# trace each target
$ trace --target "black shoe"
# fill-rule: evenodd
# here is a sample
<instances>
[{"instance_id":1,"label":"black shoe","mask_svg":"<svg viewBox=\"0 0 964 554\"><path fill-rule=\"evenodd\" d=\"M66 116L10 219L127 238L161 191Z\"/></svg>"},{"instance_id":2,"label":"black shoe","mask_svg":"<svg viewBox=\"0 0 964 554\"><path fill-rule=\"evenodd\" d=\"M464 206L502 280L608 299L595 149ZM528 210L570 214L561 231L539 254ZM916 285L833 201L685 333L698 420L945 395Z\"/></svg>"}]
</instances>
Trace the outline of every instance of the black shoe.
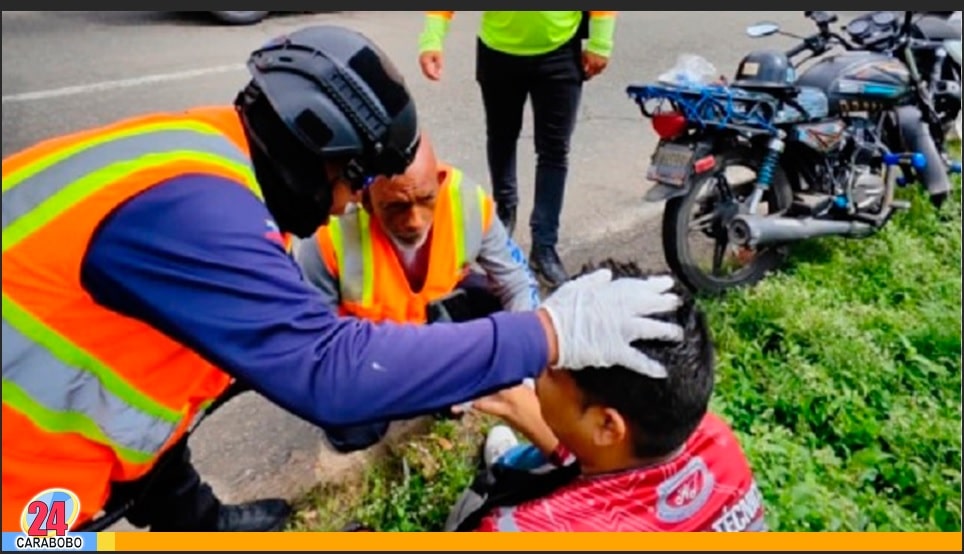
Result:
<instances>
[{"instance_id":1,"label":"black shoe","mask_svg":"<svg viewBox=\"0 0 964 554\"><path fill-rule=\"evenodd\" d=\"M283 499L265 499L256 501L234 505L222 505L219 512L217 527L218 532L262 532L281 531L286 525L291 514L291 506Z\"/></svg>"},{"instance_id":2,"label":"black shoe","mask_svg":"<svg viewBox=\"0 0 964 554\"><path fill-rule=\"evenodd\" d=\"M334 450L342 454L347 454L352 452L364 450L374 445L382 440L389 430L390 422L383 422L337 427L329 427L324 429L327 440Z\"/></svg>"},{"instance_id":3,"label":"black shoe","mask_svg":"<svg viewBox=\"0 0 964 554\"><path fill-rule=\"evenodd\" d=\"M516 220L516 206L504 206L501 204L497 204L496 209L497 216L505 227L508 234L511 238L515 230Z\"/></svg>"},{"instance_id":4,"label":"black shoe","mask_svg":"<svg viewBox=\"0 0 964 554\"><path fill-rule=\"evenodd\" d=\"M554 289L569 280L569 276L564 267L554 247L537 245L532 248L529 259L529 266L543 284L549 288Z\"/></svg>"}]
</instances>

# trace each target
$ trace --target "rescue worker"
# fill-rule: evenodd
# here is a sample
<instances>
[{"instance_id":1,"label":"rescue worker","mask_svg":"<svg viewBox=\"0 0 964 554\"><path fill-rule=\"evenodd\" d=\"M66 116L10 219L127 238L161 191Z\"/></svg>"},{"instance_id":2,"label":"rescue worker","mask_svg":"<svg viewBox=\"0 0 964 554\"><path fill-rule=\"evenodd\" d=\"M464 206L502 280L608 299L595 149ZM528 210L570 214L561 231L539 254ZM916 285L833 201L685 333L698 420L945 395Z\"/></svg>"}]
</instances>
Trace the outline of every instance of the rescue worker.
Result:
<instances>
[{"instance_id":1,"label":"rescue worker","mask_svg":"<svg viewBox=\"0 0 964 554\"><path fill-rule=\"evenodd\" d=\"M485 316L502 308L513 311L534 310L540 303L538 285L527 269L524 255L507 233L499 220L494 217L494 203L482 187L466 178L459 169L439 162L429 138L422 131L421 142L413 162L401 176L379 177L362 193L361 204L342 216L332 218L307 241L301 241L295 255L308 281L317 287L324 303L332 310L377 322L390 321L420 324L441 320L461 321ZM325 428L329 443L341 453L364 449L379 441L388 430L389 421L355 426ZM469 270L475 262L484 273Z\"/></svg>"},{"instance_id":2,"label":"rescue worker","mask_svg":"<svg viewBox=\"0 0 964 554\"><path fill-rule=\"evenodd\" d=\"M532 103L534 142L537 158L534 187L534 203L529 222L531 234L530 264L541 280L550 288L557 287L569 277L556 249L559 224L568 170L568 154L584 83L606 69L613 48L616 16L615 11L485 11L482 16L476 47L476 79L480 87L485 114L488 165L498 215L512 236L514 232L518 200L516 160L518 140L523 122L523 110L528 97ZM443 44L455 11L428 11L419 40L419 61L423 74L431 80L440 80L443 67Z\"/></svg>"},{"instance_id":3,"label":"rescue worker","mask_svg":"<svg viewBox=\"0 0 964 554\"><path fill-rule=\"evenodd\" d=\"M73 530L84 529L103 508L122 506L132 523L159 531L244 531L280 529L291 510L285 501L272 499L233 506L222 505L192 467L184 436L192 421L235 382L254 390L288 411L315 424L354 424L431 412L535 377L547 366L579 367L617 362L647 366L652 360L633 354L630 341L653 334L638 318L652 309L647 302L625 302L621 297L637 288L651 303L661 297L645 280L614 280L605 272L567 284L534 311L497 314L467 323L423 326L384 324L339 317L325 306L284 247L283 232L306 238L374 175L401 173L410 163L418 143L417 111L403 79L386 55L365 36L338 26L315 26L278 37L252 53L248 63L251 79L231 105L145 115L42 142L3 160L2 530L19 532L26 503L47 488L69 489L81 504Z\"/></svg>"}]
</instances>

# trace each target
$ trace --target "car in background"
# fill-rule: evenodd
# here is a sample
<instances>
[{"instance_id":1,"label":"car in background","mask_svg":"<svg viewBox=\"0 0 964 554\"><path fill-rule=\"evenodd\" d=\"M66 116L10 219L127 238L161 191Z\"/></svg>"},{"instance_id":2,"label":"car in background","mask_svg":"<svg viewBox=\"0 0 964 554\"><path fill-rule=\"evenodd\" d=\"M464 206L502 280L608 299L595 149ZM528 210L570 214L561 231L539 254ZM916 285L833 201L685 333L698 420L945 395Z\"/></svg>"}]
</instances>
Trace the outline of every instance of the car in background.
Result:
<instances>
[{"instance_id":1,"label":"car in background","mask_svg":"<svg viewBox=\"0 0 964 554\"><path fill-rule=\"evenodd\" d=\"M268 11L213 11L208 13L211 13L219 22L231 25L249 25L257 23L266 18L272 12Z\"/></svg>"}]
</instances>

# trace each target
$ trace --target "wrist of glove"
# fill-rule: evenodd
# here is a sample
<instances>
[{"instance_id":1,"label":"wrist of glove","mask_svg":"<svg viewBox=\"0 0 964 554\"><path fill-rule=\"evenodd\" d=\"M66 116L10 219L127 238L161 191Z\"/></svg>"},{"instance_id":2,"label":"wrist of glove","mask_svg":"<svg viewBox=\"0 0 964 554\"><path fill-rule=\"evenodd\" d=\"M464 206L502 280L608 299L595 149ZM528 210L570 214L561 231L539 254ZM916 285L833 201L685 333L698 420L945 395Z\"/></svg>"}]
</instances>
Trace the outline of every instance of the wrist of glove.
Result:
<instances>
[{"instance_id":1,"label":"wrist of glove","mask_svg":"<svg viewBox=\"0 0 964 554\"><path fill-rule=\"evenodd\" d=\"M605 367L617 365L653 378L666 378L666 368L633 347L631 343L638 340L680 341L683 337L683 329L678 325L646 317L675 310L681 303L680 297L669 292L675 281L669 276L644 279L624 278L613 280L611 270L601 269L564 284L541 304L551 319L557 336L559 353L556 369L578 370L590 367Z\"/></svg>"}]
</instances>

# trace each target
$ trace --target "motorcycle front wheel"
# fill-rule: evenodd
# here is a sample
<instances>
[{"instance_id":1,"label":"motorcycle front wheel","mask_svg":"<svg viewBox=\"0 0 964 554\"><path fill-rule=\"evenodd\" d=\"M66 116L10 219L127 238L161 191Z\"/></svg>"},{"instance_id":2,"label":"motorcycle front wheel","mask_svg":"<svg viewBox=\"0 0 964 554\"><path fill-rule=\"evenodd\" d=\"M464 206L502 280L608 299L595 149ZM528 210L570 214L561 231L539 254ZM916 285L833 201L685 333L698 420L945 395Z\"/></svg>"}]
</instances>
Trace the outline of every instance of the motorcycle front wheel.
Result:
<instances>
[{"instance_id":1,"label":"motorcycle front wheel","mask_svg":"<svg viewBox=\"0 0 964 554\"><path fill-rule=\"evenodd\" d=\"M786 257L786 248L782 245L752 249L731 244L727 232L727 222L738 214L755 188L758 161L748 149L736 147L728 151L714 154L718 163L713 170L691 177L687 194L668 200L664 210L662 224L662 238L664 255L671 270L687 287L698 293L716 295L733 288L753 285L782 264ZM773 181L757 207L756 213L774 214L788 210L794 197L784 171L778 168L773 174ZM690 240L693 235L698 239L709 239L708 244L694 243ZM711 257L711 261L708 265L700 261L703 256Z\"/></svg>"}]
</instances>

